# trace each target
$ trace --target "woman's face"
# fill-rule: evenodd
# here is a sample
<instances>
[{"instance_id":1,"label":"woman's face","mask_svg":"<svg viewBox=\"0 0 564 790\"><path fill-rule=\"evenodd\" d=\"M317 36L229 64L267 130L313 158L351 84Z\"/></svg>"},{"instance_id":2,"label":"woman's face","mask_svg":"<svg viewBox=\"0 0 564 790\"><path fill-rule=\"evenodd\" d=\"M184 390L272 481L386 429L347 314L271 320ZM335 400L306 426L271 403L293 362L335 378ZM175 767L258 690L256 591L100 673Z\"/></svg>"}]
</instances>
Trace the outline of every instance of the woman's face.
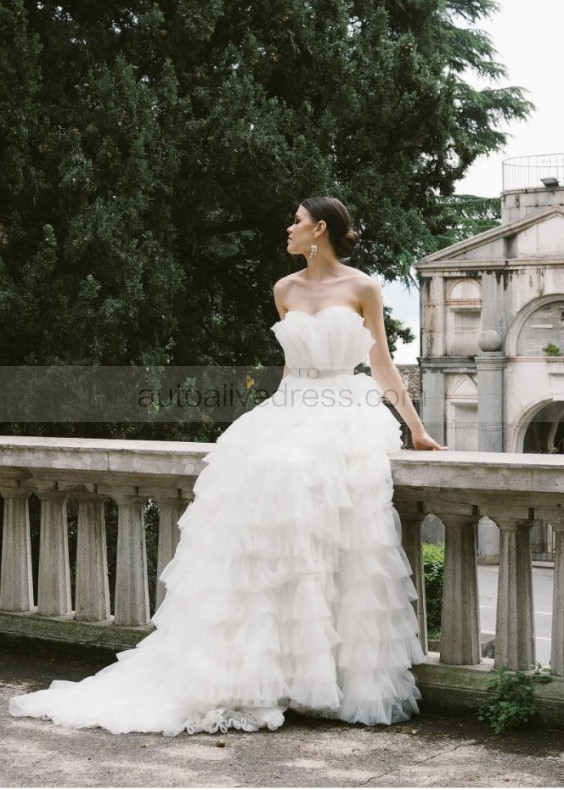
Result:
<instances>
[{"instance_id":1,"label":"woman's face","mask_svg":"<svg viewBox=\"0 0 564 790\"><path fill-rule=\"evenodd\" d=\"M317 242L313 235L318 223L315 223L308 211L300 204L295 215L293 224L287 228L288 236L287 249L290 254L296 255L300 254L308 256L312 244Z\"/></svg>"}]
</instances>

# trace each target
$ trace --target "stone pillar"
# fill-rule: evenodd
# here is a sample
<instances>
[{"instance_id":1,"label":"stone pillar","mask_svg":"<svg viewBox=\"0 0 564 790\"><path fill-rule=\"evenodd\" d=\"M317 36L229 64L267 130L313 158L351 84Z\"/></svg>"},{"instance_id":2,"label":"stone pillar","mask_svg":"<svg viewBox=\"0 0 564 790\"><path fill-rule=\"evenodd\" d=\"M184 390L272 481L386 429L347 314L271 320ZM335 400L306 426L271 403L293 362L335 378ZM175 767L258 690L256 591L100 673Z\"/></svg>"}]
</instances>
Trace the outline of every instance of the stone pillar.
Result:
<instances>
[{"instance_id":1,"label":"stone pillar","mask_svg":"<svg viewBox=\"0 0 564 790\"><path fill-rule=\"evenodd\" d=\"M28 503L29 490L21 488L1 486L0 493L4 499L3 514L3 540L0 576L0 610L12 612L32 611L34 605L29 514Z\"/></svg>"},{"instance_id":2,"label":"stone pillar","mask_svg":"<svg viewBox=\"0 0 564 790\"><path fill-rule=\"evenodd\" d=\"M441 357L446 354L446 314L445 291L445 280L442 272L435 272L430 278L426 276L421 278L422 321L423 343L422 356Z\"/></svg>"},{"instance_id":3,"label":"stone pillar","mask_svg":"<svg viewBox=\"0 0 564 790\"><path fill-rule=\"evenodd\" d=\"M436 512L445 525L445 562L440 647L440 661L447 664L456 665L480 664L481 658L478 582L477 577L477 544L476 527L478 515L473 514L473 507L460 505L459 510L469 509L468 515Z\"/></svg>"},{"instance_id":4,"label":"stone pillar","mask_svg":"<svg viewBox=\"0 0 564 790\"><path fill-rule=\"evenodd\" d=\"M400 505L398 510L394 510L394 516L401 522L402 542L412 570L412 579L419 597L413 604L417 616L419 632L419 640L423 651L426 655L428 651L426 605L425 584L423 564L421 530L421 524L425 514L415 512L405 509Z\"/></svg>"},{"instance_id":5,"label":"stone pillar","mask_svg":"<svg viewBox=\"0 0 564 790\"><path fill-rule=\"evenodd\" d=\"M477 373L478 397L478 447L480 452L504 452L504 398L503 379L506 362L506 356L499 350L501 343L501 338L495 330L487 330L482 333L479 342L481 351L475 358Z\"/></svg>"},{"instance_id":6,"label":"stone pillar","mask_svg":"<svg viewBox=\"0 0 564 790\"><path fill-rule=\"evenodd\" d=\"M554 530L555 548L555 560L553 590L553 603L550 665L552 674L564 677L564 519L550 521Z\"/></svg>"},{"instance_id":7,"label":"stone pillar","mask_svg":"<svg viewBox=\"0 0 564 790\"><path fill-rule=\"evenodd\" d=\"M160 580L161 574L174 555L180 535L177 523L188 504L188 500L170 496L159 496L157 500L159 507L159 529L157 575L156 602L157 608L162 603L166 590L165 586Z\"/></svg>"},{"instance_id":8,"label":"stone pillar","mask_svg":"<svg viewBox=\"0 0 564 790\"><path fill-rule=\"evenodd\" d=\"M115 602L115 625L138 625L147 623L150 618L145 533L143 517L143 509L145 498L134 495L113 492L109 494L118 506L118 529Z\"/></svg>"},{"instance_id":9,"label":"stone pillar","mask_svg":"<svg viewBox=\"0 0 564 790\"><path fill-rule=\"evenodd\" d=\"M482 332L479 341L480 353L475 356L478 392L478 448L480 452L504 452L505 444L504 417L504 372L507 360L501 349L502 342L500 334L495 329L487 329ZM478 555L480 564L497 564L499 560L499 530L490 518L486 517L480 519L478 527ZM496 316L491 312L496 303L489 293L494 287L488 278L484 278L484 297L482 321L495 321Z\"/></svg>"},{"instance_id":10,"label":"stone pillar","mask_svg":"<svg viewBox=\"0 0 564 790\"><path fill-rule=\"evenodd\" d=\"M421 405L421 418L429 434L442 445L446 444L446 405L445 378L442 362L435 360L421 359L422 388Z\"/></svg>"},{"instance_id":11,"label":"stone pillar","mask_svg":"<svg viewBox=\"0 0 564 790\"><path fill-rule=\"evenodd\" d=\"M446 444L445 425L445 392L444 369L446 349L446 324L445 281L441 272L430 275L422 270L420 274L420 284L422 345L420 363L422 382L422 393L420 414L428 432L441 444Z\"/></svg>"},{"instance_id":12,"label":"stone pillar","mask_svg":"<svg viewBox=\"0 0 564 790\"><path fill-rule=\"evenodd\" d=\"M555 555L553 587L552 629L551 638L551 656L550 661L551 673L558 676L564 676L564 515L561 510L554 509L550 510L535 510L535 517L545 519L551 523L554 533L554 543Z\"/></svg>"},{"instance_id":13,"label":"stone pillar","mask_svg":"<svg viewBox=\"0 0 564 790\"><path fill-rule=\"evenodd\" d=\"M111 615L109 590L104 509L104 498L93 492L81 491L72 493L78 504L78 522L76 572L75 618L79 620L96 621L108 620Z\"/></svg>"},{"instance_id":14,"label":"stone pillar","mask_svg":"<svg viewBox=\"0 0 564 790\"><path fill-rule=\"evenodd\" d=\"M521 519L507 516L504 512L489 512L500 528L500 557L497 605L495 648L495 667L507 666L510 670L527 670L533 667L535 662L534 615L531 562L530 549L530 531L532 519Z\"/></svg>"},{"instance_id":15,"label":"stone pillar","mask_svg":"<svg viewBox=\"0 0 564 790\"><path fill-rule=\"evenodd\" d=\"M40 542L38 589L38 614L46 616L61 616L71 614L72 610L66 502L67 494L49 483L35 487L41 502Z\"/></svg>"}]
</instances>

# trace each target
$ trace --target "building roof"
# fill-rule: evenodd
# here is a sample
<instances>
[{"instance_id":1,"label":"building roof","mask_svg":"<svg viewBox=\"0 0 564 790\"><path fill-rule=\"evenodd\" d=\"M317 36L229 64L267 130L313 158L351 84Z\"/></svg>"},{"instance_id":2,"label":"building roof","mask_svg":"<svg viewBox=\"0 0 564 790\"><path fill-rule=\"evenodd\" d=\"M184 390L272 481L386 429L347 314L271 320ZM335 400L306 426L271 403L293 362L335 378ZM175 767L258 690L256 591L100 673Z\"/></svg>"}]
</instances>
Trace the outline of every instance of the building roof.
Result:
<instances>
[{"instance_id":1,"label":"building roof","mask_svg":"<svg viewBox=\"0 0 564 790\"><path fill-rule=\"evenodd\" d=\"M562 266L564 262L564 246L561 241L564 236L564 207L557 205L550 205L531 213L516 221L501 224L497 227L442 249L419 260L415 265L418 272L422 274L435 270L456 269L492 269L521 267L529 264L538 266L538 259L542 256L544 264Z\"/></svg>"}]
</instances>

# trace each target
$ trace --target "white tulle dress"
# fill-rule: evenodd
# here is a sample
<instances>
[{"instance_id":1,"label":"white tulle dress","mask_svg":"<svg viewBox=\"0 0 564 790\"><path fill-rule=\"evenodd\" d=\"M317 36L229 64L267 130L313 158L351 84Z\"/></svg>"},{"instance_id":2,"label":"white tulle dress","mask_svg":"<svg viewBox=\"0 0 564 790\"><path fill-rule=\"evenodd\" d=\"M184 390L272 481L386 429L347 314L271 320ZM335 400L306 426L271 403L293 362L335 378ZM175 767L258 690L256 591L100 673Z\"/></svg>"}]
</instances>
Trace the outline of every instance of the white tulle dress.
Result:
<instances>
[{"instance_id":1,"label":"white tulle dress","mask_svg":"<svg viewBox=\"0 0 564 790\"><path fill-rule=\"evenodd\" d=\"M364 374L351 375L375 342L359 314L339 304L313 315L292 310L272 327L291 369L274 395L230 425L205 458L207 464L195 483L195 498L180 519L181 538L175 555L162 574L168 592L153 619L157 628L135 648L118 654L118 661L80 682L54 681L49 689L12 698L9 711L14 715L46 718L71 727L100 726L112 732L160 732L170 734L279 728L287 708L314 715L373 725L408 719L416 711L419 694L409 667L424 660L416 634L418 627L411 602L416 596L391 503L392 493L389 454L400 449L399 425L380 399L374 379Z\"/></svg>"}]
</instances>

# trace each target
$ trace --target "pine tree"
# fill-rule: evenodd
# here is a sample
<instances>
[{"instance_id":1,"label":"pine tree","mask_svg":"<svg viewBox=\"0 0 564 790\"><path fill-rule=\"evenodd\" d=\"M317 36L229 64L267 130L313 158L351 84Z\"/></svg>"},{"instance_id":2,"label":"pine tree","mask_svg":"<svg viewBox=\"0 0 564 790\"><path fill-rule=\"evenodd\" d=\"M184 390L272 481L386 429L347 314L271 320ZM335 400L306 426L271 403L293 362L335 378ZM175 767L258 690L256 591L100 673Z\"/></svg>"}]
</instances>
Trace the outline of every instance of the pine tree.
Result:
<instances>
[{"instance_id":1,"label":"pine tree","mask_svg":"<svg viewBox=\"0 0 564 790\"><path fill-rule=\"evenodd\" d=\"M501 198L487 198L470 195L460 195L456 194L437 201L438 216L433 225L433 231L434 251L470 238L498 226L501 221Z\"/></svg>"}]
</instances>

